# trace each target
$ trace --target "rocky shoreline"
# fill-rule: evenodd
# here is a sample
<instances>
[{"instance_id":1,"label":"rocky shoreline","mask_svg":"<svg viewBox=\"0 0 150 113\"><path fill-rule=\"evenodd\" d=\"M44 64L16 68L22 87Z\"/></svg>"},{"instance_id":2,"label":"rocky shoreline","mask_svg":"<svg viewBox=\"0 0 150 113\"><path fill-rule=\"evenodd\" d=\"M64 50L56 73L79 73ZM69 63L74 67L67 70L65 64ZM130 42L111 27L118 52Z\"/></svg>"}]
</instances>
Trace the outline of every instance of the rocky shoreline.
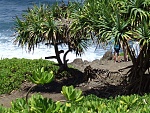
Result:
<instances>
[{"instance_id":1,"label":"rocky shoreline","mask_svg":"<svg viewBox=\"0 0 150 113\"><path fill-rule=\"evenodd\" d=\"M87 66L91 66L91 68L96 69L101 69L108 70L112 72L118 72L118 70L122 70L122 71L125 75L128 70L127 69L125 70L122 69L125 68L128 66L132 65L132 62L131 61L125 62L123 60L123 56L121 56L121 62L119 63L114 62L113 60L113 56L111 52L112 51L107 51L103 56L101 59L96 59L91 62L89 62L86 60L84 60L84 61L80 58L75 59L72 63L68 63L71 65L83 72L84 72L84 70Z\"/></svg>"}]
</instances>

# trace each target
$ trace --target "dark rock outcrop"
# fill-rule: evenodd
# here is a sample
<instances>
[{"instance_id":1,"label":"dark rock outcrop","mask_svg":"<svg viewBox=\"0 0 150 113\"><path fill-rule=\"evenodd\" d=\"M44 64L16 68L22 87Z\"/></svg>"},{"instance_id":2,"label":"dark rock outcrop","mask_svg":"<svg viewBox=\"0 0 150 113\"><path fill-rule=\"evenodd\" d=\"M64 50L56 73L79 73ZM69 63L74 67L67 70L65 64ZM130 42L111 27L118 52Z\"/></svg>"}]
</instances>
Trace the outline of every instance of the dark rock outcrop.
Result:
<instances>
[{"instance_id":1,"label":"dark rock outcrop","mask_svg":"<svg viewBox=\"0 0 150 113\"><path fill-rule=\"evenodd\" d=\"M112 60L113 56L112 51L108 50L103 56L100 60Z\"/></svg>"},{"instance_id":2,"label":"dark rock outcrop","mask_svg":"<svg viewBox=\"0 0 150 113\"><path fill-rule=\"evenodd\" d=\"M78 58L74 59L75 60L71 63L78 64L84 64L82 59L81 58Z\"/></svg>"}]
</instances>

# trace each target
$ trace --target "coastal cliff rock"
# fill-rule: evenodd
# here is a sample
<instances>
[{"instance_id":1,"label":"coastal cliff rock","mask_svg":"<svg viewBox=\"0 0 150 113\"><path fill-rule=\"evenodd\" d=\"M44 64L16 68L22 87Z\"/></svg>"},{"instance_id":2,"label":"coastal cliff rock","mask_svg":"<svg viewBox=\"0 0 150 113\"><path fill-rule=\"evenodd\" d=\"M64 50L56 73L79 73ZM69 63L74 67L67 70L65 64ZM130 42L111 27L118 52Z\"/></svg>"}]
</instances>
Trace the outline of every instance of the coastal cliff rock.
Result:
<instances>
[{"instance_id":1,"label":"coastal cliff rock","mask_svg":"<svg viewBox=\"0 0 150 113\"><path fill-rule=\"evenodd\" d=\"M113 56L112 51L108 50L103 56L100 60L112 60Z\"/></svg>"}]
</instances>

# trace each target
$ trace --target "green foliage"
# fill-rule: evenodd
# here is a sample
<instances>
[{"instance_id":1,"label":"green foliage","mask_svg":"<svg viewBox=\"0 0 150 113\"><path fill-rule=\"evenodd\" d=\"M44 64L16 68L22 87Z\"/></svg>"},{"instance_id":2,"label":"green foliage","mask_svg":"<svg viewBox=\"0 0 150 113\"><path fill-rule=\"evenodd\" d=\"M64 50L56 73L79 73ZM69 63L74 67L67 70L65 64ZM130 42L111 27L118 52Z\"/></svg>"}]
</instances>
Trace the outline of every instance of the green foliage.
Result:
<instances>
[{"instance_id":1,"label":"green foliage","mask_svg":"<svg viewBox=\"0 0 150 113\"><path fill-rule=\"evenodd\" d=\"M144 94L146 95L140 96L138 95L118 96L114 98L105 99L101 98L96 97L98 96L92 95L84 96L82 100L78 101L75 99L61 103L60 101L55 102L51 99L45 98L41 95L39 94L35 94L37 95L33 95L29 98L27 104L25 98L17 99L11 103L11 108L5 108L1 106L0 105L0 110L5 112L2 113L149 113L150 111L150 95ZM71 88L72 86L69 87L72 89L76 90L78 89ZM67 88L66 85L65 88Z\"/></svg>"},{"instance_id":2,"label":"green foliage","mask_svg":"<svg viewBox=\"0 0 150 113\"><path fill-rule=\"evenodd\" d=\"M25 99L16 99L16 100L12 102L11 113L58 113L59 108L60 110L61 104L60 102L54 102L50 99L45 98L42 96L38 94L34 95L32 95L31 98L30 97L27 104Z\"/></svg>"},{"instance_id":3,"label":"green foliage","mask_svg":"<svg viewBox=\"0 0 150 113\"><path fill-rule=\"evenodd\" d=\"M17 112L16 113L22 112L23 113L27 112L25 113L29 112L27 110L28 107L26 103L25 99L23 99L19 98L21 99L16 99L16 100L11 102L11 106L12 106L11 112L13 113Z\"/></svg>"},{"instance_id":4,"label":"green foliage","mask_svg":"<svg viewBox=\"0 0 150 113\"><path fill-rule=\"evenodd\" d=\"M0 112L3 113L10 113L10 109L8 108L6 108L0 105Z\"/></svg>"},{"instance_id":5,"label":"green foliage","mask_svg":"<svg viewBox=\"0 0 150 113\"><path fill-rule=\"evenodd\" d=\"M73 101L77 102L82 100L83 99L82 92L80 89L76 89L72 86L66 87L68 86L63 86L62 89L61 93L65 96L67 100L72 101Z\"/></svg>"},{"instance_id":6,"label":"green foliage","mask_svg":"<svg viewBox=\"0 0 150 113\"><path fill-rule=\"evenodd\" d=\"M88 95L90 96L85 97L83 101L81 102L81 106L82 106L86 108L91 109L95 112L102 113L128 113L126 112L131 113L131 112L138 113L142 113L138 111L147 112L145 110L146 110L146 109L148 110L147 113L149 110L147 109L148 107L149 102L150 96L148 95L141 96L137 95L123 96L119 96L113 99L113 98L106 99L102 99L97 97L93 95Z\"/></svg>"},{"instance_id":7,"label":"green foliage","mask_svg":"<svg viewBox=\"0 0 150 113\"><path fill-rule=\"evenodd\" d=\"M54 75L55 73L56 75L58 68L55 64L54 66L55 63L50 61L39 59L32 60L26 59L21 59L13 58L11 59L4 59L0 60L0 85L1 83L0 88L0 94L6 93L10 93L11 91L16 89L19 88L22 82L28 80L28 76L30 75L31 77L33 72L34 73L36 70L36 69L44 67L44 70L48 72L53 71Z\"/></svg>"},{"instance_id":8,"label":"green foliage","mask_svg":"<svg viewBox=\"0 0 150 113\"><path fill-rule=\"evenodd\" d=\"M44 67L40 68L42 69L38 69L34 71L33 70L32 76L29 77L32 82L32 83L37 84L43 84L41 85L48 83L49 83L53 80L54 76L53 71L51 71L49 72L44 70Z\"/></svg>"},{"instance_id":9,"label":"green foliage","mask_svg":"<svg viewBox=\"0 0 150 113\"><path fill-rule=\"evenodd\" d=\"M60 58L59 53L58 45L64 45L64 44L68 46L68 52L65 53L64 54L64 58L66 57L67 53L71 51L77 52L76 53L76 55L81 55L87 48L87 37L83 37L83 33L85 34L87 33L83 32L83 28L79 30L76 32L72 32L71 27L72 19L70 19L73 12L77 12L80 8L81 6L79 3L75 2L69 2L68 5L63 4L61 7L57 3L52 5L53 6L47 5L41 5L39 6L35 5L27 10L27 13L23 14L21 19L17 17L16 16L15 23L15 29L17 33L16 37L15 42L18 42L19 46L23 47L27 47L29 51L33 50L34 52L34 48L38 46L39 43L46 43L46 45L51 46L49 47L54 46L56 58L59 64L62 65L62 62ZM63 63L67 62L65 60L67 59L64 59Z\"/></svg>"}]
</instances>

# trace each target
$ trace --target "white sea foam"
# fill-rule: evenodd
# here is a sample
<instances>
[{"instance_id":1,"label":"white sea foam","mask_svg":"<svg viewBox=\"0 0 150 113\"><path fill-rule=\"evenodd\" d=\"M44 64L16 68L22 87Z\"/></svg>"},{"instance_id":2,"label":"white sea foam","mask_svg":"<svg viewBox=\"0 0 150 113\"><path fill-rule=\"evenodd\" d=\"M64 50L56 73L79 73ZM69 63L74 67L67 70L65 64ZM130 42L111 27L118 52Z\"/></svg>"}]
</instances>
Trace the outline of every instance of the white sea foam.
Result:
<instances>
[{"instance_id":1,"label":"white sea foam","mask_svg":"<svg viewBox=\"0 0 150 113\"><path fill-rule=\"evenodd\" d=\"M20 46L19 48L18 45L14 45L12 39L15 37L8 37L1 35L0 36L0 57L1 59L6 58L19 58L36 59L41 59L39 58L45 59L45 57L50 56L56 55L55 54L54 49L52 46L51 48L41 44L39 46L29 53L27 49L23 48L23 50ZM100 49L97 49L96 51L94 46L92 46L86 51L85 52L81 57L80 56L76 56L75 53L71 52L73 53L68 53L67 58L68 60L69 58L69 62L71 62L75 59L77 58L82 58L84 60L91 61L96 59L100 59L106 51L106 50L98 48ZM68 47L59 47L60 49L64 49L66 52L67 48ZM51 60L56 62L56 60L55 59L51 59ZM61 58L63 58L63 54L62 53Z\"/></svg>"}]
</instances>

